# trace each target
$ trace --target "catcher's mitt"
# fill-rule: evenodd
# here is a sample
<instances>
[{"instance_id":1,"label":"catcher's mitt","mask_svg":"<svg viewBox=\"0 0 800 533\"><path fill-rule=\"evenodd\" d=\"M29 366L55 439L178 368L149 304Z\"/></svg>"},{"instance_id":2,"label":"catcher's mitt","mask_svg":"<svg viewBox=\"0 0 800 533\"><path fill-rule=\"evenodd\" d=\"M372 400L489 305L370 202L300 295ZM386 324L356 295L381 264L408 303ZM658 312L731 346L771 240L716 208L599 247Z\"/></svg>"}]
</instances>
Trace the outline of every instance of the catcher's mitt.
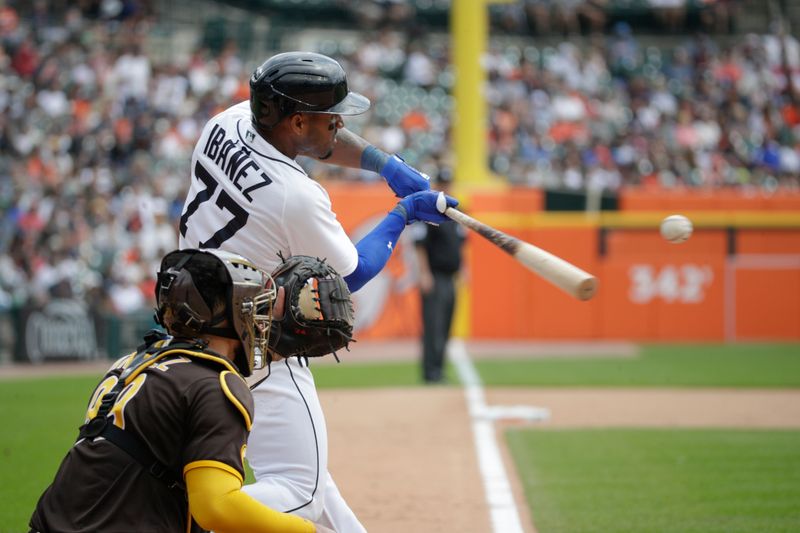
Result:
<instances>
[{"instance_id":1,"label":"catcher's mitt","mask_svg":"<svg viewBox=\"0 0 800 533\"><path fill-rule=\"evenodd\" d=\"M301 356L306 357L317 357L326 355L348 346L351 341L354 322L354 312L349 289L341 276L323 260L307 256L298 255L285 259L272 274L276 286L285 288L285 310L282 318L273 320L269 340L270 350L283 357Z\"/></svg>"}]
</instances>

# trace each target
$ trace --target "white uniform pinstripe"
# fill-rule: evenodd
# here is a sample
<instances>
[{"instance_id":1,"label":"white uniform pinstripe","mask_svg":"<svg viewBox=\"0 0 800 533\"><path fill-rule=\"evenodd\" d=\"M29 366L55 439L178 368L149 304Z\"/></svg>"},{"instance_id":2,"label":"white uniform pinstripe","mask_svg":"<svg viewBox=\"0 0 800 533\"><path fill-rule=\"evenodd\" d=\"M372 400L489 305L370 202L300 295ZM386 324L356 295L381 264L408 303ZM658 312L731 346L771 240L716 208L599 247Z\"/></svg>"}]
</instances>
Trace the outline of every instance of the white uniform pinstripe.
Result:
<instances>
[{"instance_id":1,"label":"white uniform pinstripe","mask_svg":"<svg viewBox=\"0 0 800 533\"><path fill-rule=\"evenodd\" d=\"M358 262L357 251L333 213L327 192L307 175L296 162L279 152L256 132L251 123L249 102L242 102L217 115L207 123L192 155L192 183L181 220L180 247L219 248L244 255L270 272L280 263L279 252L285 257L301 254L325 258L343 277L353 272ZM257 412L248 444L248 460L258 481L244 490L275 510L294 513L341 532L365 531L339 493L327 470L327 431L311 371L296 358L271 364L270 372L262 371L251 378L253 384L263 379L253 391Z\"/></svg>"}]
</instances>

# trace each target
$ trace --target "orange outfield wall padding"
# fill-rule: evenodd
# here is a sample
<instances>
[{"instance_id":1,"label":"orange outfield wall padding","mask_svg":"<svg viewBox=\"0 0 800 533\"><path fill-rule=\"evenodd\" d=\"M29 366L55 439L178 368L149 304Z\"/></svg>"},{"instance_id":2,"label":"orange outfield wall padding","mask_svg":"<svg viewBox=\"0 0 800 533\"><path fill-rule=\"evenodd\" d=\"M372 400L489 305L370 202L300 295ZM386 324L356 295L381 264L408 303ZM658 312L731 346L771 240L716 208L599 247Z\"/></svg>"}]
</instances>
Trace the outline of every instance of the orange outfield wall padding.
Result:
<instances>
[{"instance_id":1,"label":"orange outfield wall padding","mask_svg":"<svg viewBox=\"0 0 800 533\"><path fill-rule=\"evenodd\" d=\"M800 231L791 229L774 229L766 230L744 229L738 229L736 237L736 252L740 254L796 254L800 255Z\"/></svg>"},{"instance_id":2,"label":"orange outfield wall padding","mask_svg":"<svg viewBox=\"0 0 800 533\"><path fill-rule=\"evenodd\" d=\"M795 268L777 263L760 265L754 264L736 269L733 289L736 305L732 313L734 321L733 325L736 340L800 340L800 261Z\"/></svg>"}]
</instances>

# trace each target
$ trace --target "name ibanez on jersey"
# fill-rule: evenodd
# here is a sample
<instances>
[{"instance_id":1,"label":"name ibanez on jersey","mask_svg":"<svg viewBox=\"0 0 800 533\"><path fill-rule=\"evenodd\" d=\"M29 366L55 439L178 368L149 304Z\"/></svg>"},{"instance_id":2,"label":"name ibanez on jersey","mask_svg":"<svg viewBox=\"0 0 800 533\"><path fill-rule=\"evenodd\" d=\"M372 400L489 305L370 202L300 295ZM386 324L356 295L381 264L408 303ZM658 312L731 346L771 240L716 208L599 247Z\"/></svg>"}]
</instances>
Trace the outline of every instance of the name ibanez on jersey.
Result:
<instances>
[{"instance_id":1,"label":"name ibanez on jersey","mask_svg":"<svg viewBox=\"0 0 800 533\"><path fill-rule=\"evenodd\" d=\"M249 102L245 101L220 113L206 126L194 149L192 164L192 179L185 206L179 222L180 247L247 250L247 255L261 267L270 270L279 264L281 256L308 255L323 257L344 277L354 271L358 263L358 252L333 212L327 191L309 176L295 160L283 154L257 133L253 127Z\"/></svg>"},{"instance_id":2,"label":"name ibanez on jersey","mask_svg":"<svg viewBox=\"0 0 800 533\"><path fill-rule=\"evenodd\" d=\"M251 150L238 140L226 139L226 132L220 125L214 125L202 153L214 163L242 193L247 200L252 203L253 199L250 193L272 183L271 179L262 171L250 156ZM246 184L250 184L247 188L243 187ZM198 163L198 167L202 168Z\"/></svg>"}]
</instances>

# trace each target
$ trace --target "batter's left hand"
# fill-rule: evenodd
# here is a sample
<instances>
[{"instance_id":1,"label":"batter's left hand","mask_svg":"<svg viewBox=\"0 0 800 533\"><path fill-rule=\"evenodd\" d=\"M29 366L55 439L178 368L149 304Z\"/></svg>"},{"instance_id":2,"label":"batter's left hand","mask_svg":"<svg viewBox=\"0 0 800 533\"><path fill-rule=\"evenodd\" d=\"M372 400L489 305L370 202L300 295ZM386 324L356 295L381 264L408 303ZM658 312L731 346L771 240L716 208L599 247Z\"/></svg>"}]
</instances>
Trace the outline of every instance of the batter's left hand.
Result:
<instances>
[{"instance_id":1,"label":"batter's left hand","mask_svg":"<svg viewBox=\"0 0 800 533\"><path fill-rule=\"evenodd\" d=\"M430 178L425 174L420 172L407 164L397 155L392 155L380 171L380 175L384 177L390 187L398 198L403 198L415 192L430 190Z\"/></svg>"},{"instance_id":2,"label":"batter's left hand","mask_svg":"<svg viewBox=\"0 0 800 533\"><path fill-rule=\"evenodd\" d=\"M398 206L406 220L406 223L409 224L417 220L436 224L450 220L444 213L447 207L456 207L459 202L454 198L446 195L442 192L432 191L421 191L412 194L404 198L398 202Z\"/></svg>"}]
</instances>

